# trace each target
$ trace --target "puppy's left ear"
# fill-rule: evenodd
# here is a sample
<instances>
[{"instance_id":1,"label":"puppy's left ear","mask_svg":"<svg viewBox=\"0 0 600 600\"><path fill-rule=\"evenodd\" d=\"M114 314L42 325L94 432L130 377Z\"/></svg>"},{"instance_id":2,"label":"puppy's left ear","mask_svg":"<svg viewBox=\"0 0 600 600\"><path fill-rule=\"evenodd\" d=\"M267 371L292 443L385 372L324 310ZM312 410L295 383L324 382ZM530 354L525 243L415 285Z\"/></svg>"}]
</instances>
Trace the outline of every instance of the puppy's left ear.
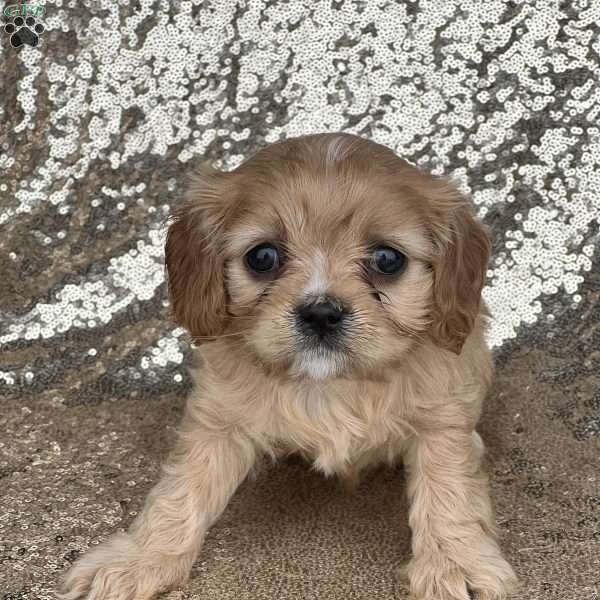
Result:
<instances>
[{"instance_id":1,"label":"puppy's left ear","mask_svg":"<svg viewBox=\"0 0 600 600\"><path fill-rule=\"evenodd\" d=\"M491 252L491 243L485 228L474 217L470 202L447 180L438 179L431 193L429 203L431 211L429 225L436 249L436 256L434 260L434 296L432 336L436 344L457 354L461 352L464 342L472 330L481 305L481 293L485 282L487 267Z\"/></svg>"}]
</instances>

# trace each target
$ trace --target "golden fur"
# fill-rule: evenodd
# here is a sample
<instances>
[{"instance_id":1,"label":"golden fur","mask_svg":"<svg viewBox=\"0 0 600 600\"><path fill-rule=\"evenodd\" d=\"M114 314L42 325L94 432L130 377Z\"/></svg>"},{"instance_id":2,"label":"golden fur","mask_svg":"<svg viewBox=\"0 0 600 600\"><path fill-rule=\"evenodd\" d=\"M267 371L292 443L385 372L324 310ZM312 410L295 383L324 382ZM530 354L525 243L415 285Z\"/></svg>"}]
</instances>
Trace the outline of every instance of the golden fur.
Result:
<instances>
[{"instance_id":1,"label":"golden fur","mask_svg":"<svg viewBox=\"0 0 600 600\"><path fill-rule=\"evenodd\" d=\"M420 172L384 147L349 134L321 134L288 140L267 147L231 173L221 173L205 165L192 175L186 196L167 232L166 257L174 317L197 341L198 366L192 371L195 384L187 403L176 448L164 466L162 476L130 530L84 555L65 577L63 600L143 600L186 579L201 547L203 536L260 457L298 451L326 475L337 475L352 486L363 469L375 463L405 461L413 555L406 570L414 598L421 600L468 600L468 586L480 600L502 600L515 584L515 576L496 543L494 519L481 460L483 445L475 429L494 368L483 337L487 312L480 299L491 247L484 229L472 216L469 204L449 181ZM300 300L328 295L351 307L344 352L303 348L291 314ZM244 254L258 243L277 240L287 259L277 277L255 277L243 261ZM376 242L396 245L408 258L406 270L395 280L369 272L363 262Z\"/></svg>"}]
</instances>

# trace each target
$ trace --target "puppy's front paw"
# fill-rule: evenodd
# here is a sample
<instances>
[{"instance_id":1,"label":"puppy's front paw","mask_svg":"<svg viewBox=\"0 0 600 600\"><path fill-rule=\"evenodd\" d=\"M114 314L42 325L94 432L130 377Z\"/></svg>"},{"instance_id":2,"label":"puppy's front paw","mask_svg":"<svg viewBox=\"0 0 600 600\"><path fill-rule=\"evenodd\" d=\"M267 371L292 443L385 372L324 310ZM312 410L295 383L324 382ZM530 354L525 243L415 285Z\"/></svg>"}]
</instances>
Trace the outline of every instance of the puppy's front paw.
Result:
<instances>
[{"instance_id":1,"label":"puppy's front paw","mask_svg":"<svg viewBox=\"0 0 600 600\"><path fill-rule=\"evenodd\" d=\"M185 580L191 567L192 557L181 557L151 554L138 547L129 534L117 534L101 545L84 554L74 565L63 580L62 592L57 595L58 600L148 600L155 594Z\"/></svg>"},{"instance_id":2,"label":"puppy's front paw","mask_svg":"<svg viewBox=\"0 0 600 600\"><path fill-rule=\"evenodd\" d=\"M517 579L511 567L499 554L482 557L473 561L472 567L464 564L460 565L452 559L441 554L434 554L411 560L406 569L406 573L410 581L411 592L415 600L505 600L517 584Z\"/></svg>"}]
</instances>

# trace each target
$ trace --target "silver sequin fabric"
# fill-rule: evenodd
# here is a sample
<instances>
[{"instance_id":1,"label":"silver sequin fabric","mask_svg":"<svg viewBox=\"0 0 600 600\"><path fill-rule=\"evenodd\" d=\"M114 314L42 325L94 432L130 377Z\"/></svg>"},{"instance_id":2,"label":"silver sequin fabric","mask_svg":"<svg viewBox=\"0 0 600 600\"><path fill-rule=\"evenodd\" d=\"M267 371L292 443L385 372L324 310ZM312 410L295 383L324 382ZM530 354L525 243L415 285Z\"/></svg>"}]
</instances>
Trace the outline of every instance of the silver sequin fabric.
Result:
<instances>
[{"instance_id":1,"label":"silver sequin fabric","mask_svg":"<svg viewBox=\"0 0 600 600\"><path fill-rule=\"evenodd\" d=\"M49 600L60 574L81 552L132 522L167 453L190 381L187 372L190 350L188 335L168 320L163 249L167 219L181 197L184 175L196 159L206 159L229 171L267 143L307 133L345 130L381 142L424 170L454 177L492 232L494 252L483 294L494 315L488 339L497 356L498 376L481 429L489 450L491 482L505 547L524 582L524 597L547 600L597 598L600 591L600 462L600 275L598 267L600 208L600 4L591 0L299 1L64 1L45 2L39 44L14 47L2 19L0 48L0 600ZM210 536L189 583L165 597L171 599L406 598L406 587L395 571L410 553L400 472L379 473L352 499L294 462L252 482L246 482Z\"/></svg>"}]
</instances>

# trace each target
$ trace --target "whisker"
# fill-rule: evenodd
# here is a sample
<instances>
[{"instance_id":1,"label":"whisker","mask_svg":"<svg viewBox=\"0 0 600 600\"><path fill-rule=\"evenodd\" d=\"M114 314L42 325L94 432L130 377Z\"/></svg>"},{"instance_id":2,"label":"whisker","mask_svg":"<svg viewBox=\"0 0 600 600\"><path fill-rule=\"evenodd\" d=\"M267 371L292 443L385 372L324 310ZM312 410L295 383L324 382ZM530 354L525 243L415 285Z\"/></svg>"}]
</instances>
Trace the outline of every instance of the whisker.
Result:
<instances>
[{"instance_id":1,"label":"whisker","mask_svg":"<svg viewBox=\"0 0 600 600\"><path fill-rule=\"evenodd\" d=\"M199 336L190 334L193 340L213 340L227 337L231 337L235 336L242 335L247 332L245 329L244 331L213 335L211 336Z\"/></svg>"},{"instance_id":2,"label":"whisker","mask_svg":"<svg viewBox=\"0 0 600 600\"><path fill-rule=\"evenodd\" d=\"M387 301L388 306L393 304L391 300L387 294L376 288L375 289L376 293L380 296L383 296Z\"/></svg>"}]
</instances>

